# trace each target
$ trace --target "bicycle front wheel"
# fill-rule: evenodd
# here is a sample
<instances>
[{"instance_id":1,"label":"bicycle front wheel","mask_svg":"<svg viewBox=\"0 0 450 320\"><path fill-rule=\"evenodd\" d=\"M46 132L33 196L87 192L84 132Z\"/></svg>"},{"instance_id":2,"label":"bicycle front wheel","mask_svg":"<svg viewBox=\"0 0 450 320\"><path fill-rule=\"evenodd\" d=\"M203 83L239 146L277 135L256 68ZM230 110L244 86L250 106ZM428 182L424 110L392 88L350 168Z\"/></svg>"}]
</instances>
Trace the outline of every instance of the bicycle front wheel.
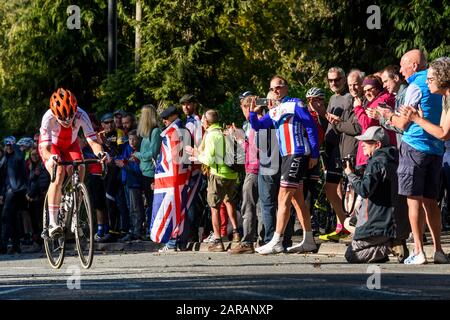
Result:
<instances>
[{"instance_id":1,"label":"bicycle front wheel","mask_svg":"<svg viewBox=\"0 0 450 320\"><path fill-rule=\"evenodd\" d=\"M48 261L52 267L56 269L60 268L63 263L64 259L65 249L65 236L59 236L55 238L50 238L48 234L49 221L48 198L48 194L45 198L43 210L43 230L42 237L44 241L44 246Z\"/></svg>"},{"instance_id":2,"label":"bicycle front wheel","mask_svg":"<svg viewBox=\"0 0 450 320\"><path fill-rule=\"evenodd\" d=\"M77 189L77 206L73 218L76 222L75 232L76 244L79 258L83 268L88 269L92 265L94 249L94 234L93 219L88 192L86 186L82 183L80 183Z\"/></svg>"}]
</instances>

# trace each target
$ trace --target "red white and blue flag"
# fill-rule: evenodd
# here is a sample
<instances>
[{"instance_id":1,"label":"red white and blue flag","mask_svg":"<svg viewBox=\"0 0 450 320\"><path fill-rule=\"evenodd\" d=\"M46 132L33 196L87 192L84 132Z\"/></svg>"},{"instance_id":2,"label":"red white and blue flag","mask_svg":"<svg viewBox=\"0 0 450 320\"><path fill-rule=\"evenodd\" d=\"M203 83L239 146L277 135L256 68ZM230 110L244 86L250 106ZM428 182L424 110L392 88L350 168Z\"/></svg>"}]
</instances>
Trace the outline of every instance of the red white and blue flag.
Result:
<instances>
[{"instance_id":1,"label":"red white and blue flag","mask_svg":"<svg viewBox=\"0 0 450 320\"><path fill-rule=\"evenodd\" d=\"M166 243L172 238L176 238L183 233L185 214L191 203L193 195L193 186L190 186L190 182L191 168L188 161L183 161L184 147L183 133L185 132L182 128L181 120L177 119L168 126L161 134L162 139L161 150L155 169L155 176L153 206L151 223L150 228L150 236L152 241L159 243Z\"/></svg>"}]
</instances>

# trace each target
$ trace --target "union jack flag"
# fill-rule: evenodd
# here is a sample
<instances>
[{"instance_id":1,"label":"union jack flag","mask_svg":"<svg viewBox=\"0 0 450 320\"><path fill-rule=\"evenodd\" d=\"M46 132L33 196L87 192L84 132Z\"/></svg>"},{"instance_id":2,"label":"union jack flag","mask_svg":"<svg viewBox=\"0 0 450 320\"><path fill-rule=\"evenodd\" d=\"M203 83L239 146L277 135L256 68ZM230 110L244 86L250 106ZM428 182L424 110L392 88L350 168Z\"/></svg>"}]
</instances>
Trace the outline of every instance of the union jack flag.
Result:
<instances>
[{"instance_id":1,"label":"union jack flag","mask_svg":"<svg viewBox=\"0 0 450 320\"><path fill-rule=\"evenodd\" d=\"M182 234L184 226L184 222L186 209L190 206L195 189L193 183L189 183L191 174L191 167L188 161L183 161L184 147L183 131L181 127L181 120L177 119L168 126L161 134L162 139L161 150L155 169L155 175L154 194L152 216L150 227L150 236L152 241L159 243L166 243L172 238L176 238Z\"/></svg>"}]
</instances>

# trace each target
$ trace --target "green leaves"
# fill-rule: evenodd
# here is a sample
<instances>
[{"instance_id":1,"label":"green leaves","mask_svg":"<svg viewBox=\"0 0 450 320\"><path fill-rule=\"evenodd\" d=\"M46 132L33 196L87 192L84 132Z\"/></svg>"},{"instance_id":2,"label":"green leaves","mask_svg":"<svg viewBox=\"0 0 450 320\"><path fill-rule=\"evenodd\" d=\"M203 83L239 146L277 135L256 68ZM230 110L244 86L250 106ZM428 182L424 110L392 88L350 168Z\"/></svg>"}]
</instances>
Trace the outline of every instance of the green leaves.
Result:
<instances>
[{"instance_id":1,"label":"green leaves","mask_svg":"<svg viewBox=\"0 0 450 320\"><path fill-rule=\"evenodd\" d=\"M374 1L362 0L315 1L283 0L198 0L142 0L140 67L137 74L134 67L135 27L135 1L118 1L118 69L114 75L107 75L107 2L103 0L81 1L81 30L68 30L66 25L69 0L17 0L0 2L0 76L1 134L30 134L39 127L40 119L47 108L49 94L59 86L69 87L76 95L82 107L98 114L121 107L130 111L137 111L145 102L162 106L177 103L181 95L188 92L196 94L205 108L219 108L225 122L239 122L241 115L236 107L238 94L249 89L265 97L271 76L279 74L289 79L291 96L303 97L306 90L312 86L328 87L324 80L328 68L338 65L347 70L357 67L370 74L389 64L398 64L400 58L406 51L416 47L423 49L431 60L450 53L450 1L416 0L380 1L382 30L369 30L365 24L369 15L365 11Z\"/></svg>"}]
</instances>

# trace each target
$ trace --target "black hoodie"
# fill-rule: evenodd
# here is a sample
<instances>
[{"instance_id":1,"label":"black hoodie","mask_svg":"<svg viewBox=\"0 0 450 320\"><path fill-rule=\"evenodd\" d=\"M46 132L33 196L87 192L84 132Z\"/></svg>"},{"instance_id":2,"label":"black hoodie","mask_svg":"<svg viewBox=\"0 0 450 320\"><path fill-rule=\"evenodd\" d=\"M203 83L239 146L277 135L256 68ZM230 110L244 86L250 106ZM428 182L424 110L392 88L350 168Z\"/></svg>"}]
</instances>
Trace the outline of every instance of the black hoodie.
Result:
<instances>
[{"instance_id":1,"label":"black hoodie","mask_svg":"<svg viewBox=\"0 0 450 320\"><path fill-rule=\"evenodd\" d=\"M396 170L398 165L398 152L395 147L390 146L377 149L369 160L363 176L359 177L352 173L348 177L354 191L364 199L358 213L358 221L353 239L358 240L370 237L379 236L385 236L391 238L395 238L394 212L394 208L396 204L398 195L398 183Z\"/></svg>"}]
</instances>

